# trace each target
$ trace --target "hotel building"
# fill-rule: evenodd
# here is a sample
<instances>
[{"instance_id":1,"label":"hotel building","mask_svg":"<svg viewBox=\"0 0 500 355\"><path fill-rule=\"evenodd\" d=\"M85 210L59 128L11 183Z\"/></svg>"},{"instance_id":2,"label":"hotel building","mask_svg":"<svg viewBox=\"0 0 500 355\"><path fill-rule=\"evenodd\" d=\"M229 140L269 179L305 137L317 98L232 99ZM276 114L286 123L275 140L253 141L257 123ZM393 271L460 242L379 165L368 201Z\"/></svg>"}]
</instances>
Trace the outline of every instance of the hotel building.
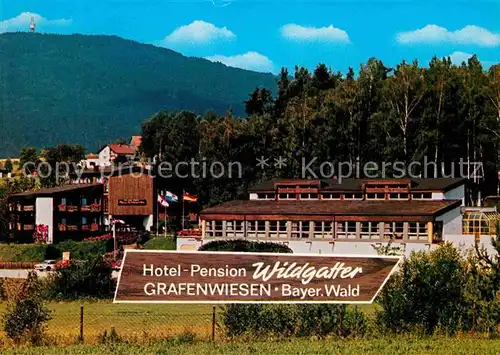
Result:
<instances>
[{"instance_id":1,"label":"hotel building","mask_svg":"<svg viewBox=\"0 0 500 355\"><path fill-rule=\"evenodd\" d=\"M285 179L264 182L248 190L250 199L232 201L205 209L201 213L201 237L178 237L177 248L183 250L196 250L201 244L214 240L238 238L255 241L271 241L286 244L296 253L349 254L377 254L377 248L391 243L407 255L413 251L429 250L446 241L463 246L473 246L477 238L487 247L500 215L496 212L496 208L469 208L465 206L467 179L369 179L319 180Z\"/></svg>"}]
</instances>

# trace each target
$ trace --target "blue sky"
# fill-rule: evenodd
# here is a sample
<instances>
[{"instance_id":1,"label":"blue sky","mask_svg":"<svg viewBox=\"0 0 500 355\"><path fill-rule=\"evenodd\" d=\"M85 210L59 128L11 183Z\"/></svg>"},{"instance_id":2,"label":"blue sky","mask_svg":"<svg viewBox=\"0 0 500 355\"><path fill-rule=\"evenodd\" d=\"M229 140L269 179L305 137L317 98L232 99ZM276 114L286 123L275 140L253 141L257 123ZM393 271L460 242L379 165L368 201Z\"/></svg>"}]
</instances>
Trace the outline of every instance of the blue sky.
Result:
<instances>
[{"instance_id":1,"label":"blue sky","mask_svg":"<svg viewBox=\"0 0 500 355\"><path fill-rule=\"evenodd\" d=\"M302 65L312 69L318 62L323 62L333 69L345 72L350 65L356 69L374 55L391 67L404 59L410 61L416 58L422 63L428 62L433 56L451 56L454 61L459 62L476 53L485 66L500 62L500 0L482 1L417 1L403 0L397 1L293 0L151 0L147 1L131 0L0 0L0 32L27 30L31 16L35 16L38 32L58 33L109 34L173 49L186 55L202 57L253 70L277 72L283 66L291 69L296 65Z\"/></svg>"}]
</instances>

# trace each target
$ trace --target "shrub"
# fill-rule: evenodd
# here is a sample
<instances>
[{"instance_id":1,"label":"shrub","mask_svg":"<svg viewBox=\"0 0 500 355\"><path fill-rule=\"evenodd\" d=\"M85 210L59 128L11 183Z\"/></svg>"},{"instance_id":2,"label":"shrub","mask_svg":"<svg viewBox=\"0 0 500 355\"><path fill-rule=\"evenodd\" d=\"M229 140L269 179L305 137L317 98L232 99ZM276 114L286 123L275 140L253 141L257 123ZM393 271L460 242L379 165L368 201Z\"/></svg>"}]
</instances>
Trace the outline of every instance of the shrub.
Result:
<instances>
[{"instance_id":1,"label":"shrub","mask_svg":"<svg viewBox=\"0 0 500 355\"><path fill-rule=\"evenodd\" d=\"M402 263L399 271L393 275L382 291L377 301L382 307L382 311L377 314L378 319L382 325L395 332L406 331L416 328L422 328L426 333L431 334L439 328L451 334L457 332L467 312L467 304L464 287L467 279L465 263L458 250L447 244L431 252L422 252L414 253Z\"/></svg>"},{"instance_id":2,"label":"shrub","mask_svg":"<svg viewBox=\"0 0 500 355\"><path fill-rule=\"evenodd\" d=\"M26 340L34 344L40 344L43 336L44 328L44 323L51 319L49 310L44 305L42 299L42 290L35 274L30 272L27 279L20 282L20 286L17 293L12 294L7 310L3 316L3 328L8 337L17 343Z\"/></svg>"},{"instance_id":3,"label":"shrub","mask_svg":"<svg viewBox=\"0 0 500 355\"><path fill-rule=\"evenodd\" d=\"M264 304L231 304L224 307L222 313L222 326L227 336L232 337L248 334L252 336L316 336L320 337L333 336L362 336L367 332L368 322L363 313L356 308L351 310L344 305L320 304L296 304L286 305Z\"/></svg>"},{"instance_id":4,"label":"shrub","mask_svg":"<svg viewBox=\"0 0 500 355\"><path fill-rule=\"evenodd\" d=\"M63 268L57 268L55 274L51 276L49 280L50 284L50 296L57 299L97 298L108 298L112 297L115 287L115 281L112 276L112 267L104 260L102 256L95 256L86 260L77 262L70 262L68 266Z\"/></svg>"},{"instance_id":5,"label":"shrub","mask_svg":"<svg viewBox=\"0 0 500 355\"><path fill-rule=\"evenodd\" d=\"M176 246L173 238L169 236L165 237L161 236L157 237L154 237L148 240L144 245L144 249L163 250L175 250Z\"/></svg>"},{"instance_id":6,"label":"shrub","mask_svg":"<svg viewBox=\"0 0 500 355\"><path fill-rule=\"evenodd\" d=\"M210 242L202 245L199 249L199 251L223 251L246 252L261 252L288 253L292 253L292 250L288 246L281 244L269 242L256 242L238 239L234 240L219 240Z\"/></svg>"},{"instance_id":7,"label":"shrub","mask_svg":"<svg viewBox=\"0 0 500 355\"><path fill-rule=\"evenodd\" d=\"M21 262L40 262L44 260L47 249L50 245L42 244L0 244L0 261Z\"/></svg>"},{"instance_id":8,"label":"shrub","mask_svg":"<svg viewBox=\"0 0 500 355\"><path fill-rule=\"evenodd\" d=\"M47 259L57 259L61 257L63 252L70 252L70 258L72 259L81 260L97 256L101 256L107 252L113 250L113 240L104 240L84 242L79 242L68 240L69 241L64 241L57 244L50 245L47 250L45 257Z\"/></svg>"}]
</instances>

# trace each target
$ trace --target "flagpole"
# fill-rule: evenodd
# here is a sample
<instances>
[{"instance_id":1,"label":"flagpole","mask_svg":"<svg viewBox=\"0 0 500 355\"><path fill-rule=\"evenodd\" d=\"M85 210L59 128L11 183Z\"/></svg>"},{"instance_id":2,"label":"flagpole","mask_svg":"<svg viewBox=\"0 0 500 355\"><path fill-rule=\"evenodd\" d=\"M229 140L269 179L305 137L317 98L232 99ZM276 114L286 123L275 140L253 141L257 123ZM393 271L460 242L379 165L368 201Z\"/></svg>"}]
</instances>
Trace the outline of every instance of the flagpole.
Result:
<instances>
[{"instance_id":1,"label":"flagpole","mask_svg":"<svg viewBox=\"0 0 500 355\"><path fill-rule=\"evenodd\" d=\"M166 222L167 220L167 206L164 207L165 212L164 217L164 235L166 238L167 234Z\"/></svg>"},{"instance_id":2,"label":"flagpole","mask_svg":"<svg viewBox=\"0 0 500 355\"><path fill-rule=\"evenodd\" d=\"M157 189L156 206L157 212L156 217L156 221L157 231L156 235L158 236L159 232L159 210L158 203L159 205L158 200L158 191Z\"/></svg>"},{"instance_id":3,"label":"flagpole","mask_svg":"<svg viewBox=\"0 0 500 355\"><path fill-rule=\"evenodd\" d=\"M182 199L182 225L181 230L185 229L184 228L184 217L185 219L184 214L184 198L185 192L183 188Z\"/></svg>"}]
</instances>

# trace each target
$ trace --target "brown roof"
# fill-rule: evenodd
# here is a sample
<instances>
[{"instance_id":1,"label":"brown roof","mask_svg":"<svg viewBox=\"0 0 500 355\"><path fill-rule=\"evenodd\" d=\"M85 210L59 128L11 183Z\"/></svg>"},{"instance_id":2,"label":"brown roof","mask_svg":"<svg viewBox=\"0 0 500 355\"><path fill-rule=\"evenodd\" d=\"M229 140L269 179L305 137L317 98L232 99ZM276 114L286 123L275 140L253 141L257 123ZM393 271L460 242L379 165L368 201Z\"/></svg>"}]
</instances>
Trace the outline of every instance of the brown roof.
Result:
<instances>
[{"instance_id":1,"label":"brown roof","mask_svg":"<svg viewBox=\"0 0 500 355\"><path fill-rule=\"evenodd\" d=\"M274 184L279 184L288 185L295 181L297 185L306 185L306 182L312 183L313 182L320 183L320 191L333 191L337 192L348 191L357 191L361 192L361 187L364 182L369 182L371 179L361 179L346 178L339 180L323 180L285 179L270 180L264 181L248 189L249 192L275 192ZM466 183L466 179L460 178L447 178L425 179L413 179L403 178L401 179L372 179L379 181L387 180L388 181L401 181L401 183L411 183L411 191L446 191Z\"/></svg>"},{"instance_id":2,"label":"brown roof","mask_svg":"<svg viewBox=\"0 0 500 355\"><path fill-rule=\"evenodd\" d=\"M461 200L439 200L417 201L413 200L403 201L349 200L330 201L322 200L296 200L286 201L236 200L205 209L200 214L209 214L262 215L367 215L394 216L431 216L442 213L450 209L461 205Z\"/></svg>"},{"instance_id":3,"label":"brown roof","mask_svg":"<svg viewBox=\"0 0 500 355\"><path fill-rule=\"evenodd\" d=\"M24 192L11 195L10 198L23 197L30 197L49 196L60 193L70 192L74 192L79 190L92 189L103 189L103 184L98 183L96 184L78 184L59 186L60 187L47 188L31 191Z\"/></svg>"},{"instance_id":4,"label":"brown roof","mask_svg":"<svg viewBox=\"0 0 500 355\"><path fill-rule=\"evenodd\" d=\"M135 149L128 145L110 144L108 145L111 150L117 154L135 155Z\"/></svg>"},{"instance_id":5,"label":"brown roof","mask_svg":"<svg viewBox=\"0 0 500 355\"><path fill-rule=\"evenodd\" d=\"M87 154L86 157L86 159L97 159L100 157L96 154Z\"/></svg>"}]
</instances>

